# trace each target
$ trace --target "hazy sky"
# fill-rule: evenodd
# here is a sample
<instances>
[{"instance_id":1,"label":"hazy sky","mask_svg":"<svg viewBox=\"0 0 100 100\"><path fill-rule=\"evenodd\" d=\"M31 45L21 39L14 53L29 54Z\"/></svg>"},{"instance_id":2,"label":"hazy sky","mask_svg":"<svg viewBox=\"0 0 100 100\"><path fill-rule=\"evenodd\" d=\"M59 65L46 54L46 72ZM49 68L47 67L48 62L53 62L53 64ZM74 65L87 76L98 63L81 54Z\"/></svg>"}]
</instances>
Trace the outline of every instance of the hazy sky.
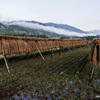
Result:
<instances>
[{"instance_id":1,"label":"hazy sky","mask_svg":"<svg viewBox=\"0 0 100 100\"><path fill-rule=\"evenodd\" d=\"M77 27L78 28L85 30L89 30L100 29L100 0L0 0L0 21L5 20L15 19L24 20L31 20L43 22L52 22L66 24Z\"/></svg>"}]
</instances>

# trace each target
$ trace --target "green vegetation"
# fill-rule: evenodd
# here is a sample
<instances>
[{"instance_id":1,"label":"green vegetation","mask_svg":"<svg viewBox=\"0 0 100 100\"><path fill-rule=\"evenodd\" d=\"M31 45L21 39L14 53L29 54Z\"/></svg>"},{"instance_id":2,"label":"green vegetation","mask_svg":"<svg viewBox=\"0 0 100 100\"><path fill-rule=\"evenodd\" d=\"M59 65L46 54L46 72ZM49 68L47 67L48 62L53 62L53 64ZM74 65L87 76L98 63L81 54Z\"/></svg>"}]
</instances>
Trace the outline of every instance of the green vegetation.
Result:
<instances>
[{"instance_id":1,"label":"green vegetation","mask_svg":"<svg viewBox=\"0 0 100 100\"><path fill-rule=\"evenodd\" d=\"M31 56L27 58L26 59L22 59L25 55L20 55L20 57L22 56L22 58L19 60L16 59L16 57L15 57L15 61L11 62L9 62L9 66L10 68L11 74L8 73L6 68L4 64L0 65L3 67L0 67L0 97L2 100L7 99L12 100L16 100L13 98L18 98L21 100L21 98L29 100L38 98L47 99L47 98L63 100L72 100L89 99L93 100L95 97L95 96L100 94L100 87L99 89L100 81L100 67L95 68L95 69L92 81L93 82L89 83L89 80L92 69L92 63L91 65L88 61L82 69L80 72L81 67L84 63L84 60L88 54L88 53L90 50L90 46L85 46L87 47L78 48L71 50L73 49L68 49L62 50L63 52L58 53L58 51L53 52L52 56L50 53L50 51L42 53L47 61L48 62L44 62L42 58L40 57L38 53L35 53L35 56L32 56L34 54L30 54ZM14 57L14 56L12 57L13 59Z\"/></svg>"},{"instance_id":2,"label":"green vegetation","mask_svg":"<svg viewBox=\"0 0 100 100\"><path fill-rule=\"evenodd\" d=\"M72 37L64 37L66 36L62 37L60 38L62 39L78 39L87 40L91 40L91 41L95 38L96 38L100 37L100 36L96 35L98 36L92 36L80 37L74 37L76 36Z\"/></svg>"},{"instance_id":3,"label":"green vegetation","mask_svg":"<svg viewBox=\"0 0 100 100\"><path fill-rule=\"evenodd\" d=\"M30 37L37 37L46 38L50 37L48 38L57 37L63 36L64 35L60 35L56 33L52 32L45 31L41 29L36 29L26 28L28 27L25 28L20 26L14 25L3 25L1 22L0 25L0 35L5 35L16 36L20 36L25 37L23 36Z\"/></svg>"}]
</instances>

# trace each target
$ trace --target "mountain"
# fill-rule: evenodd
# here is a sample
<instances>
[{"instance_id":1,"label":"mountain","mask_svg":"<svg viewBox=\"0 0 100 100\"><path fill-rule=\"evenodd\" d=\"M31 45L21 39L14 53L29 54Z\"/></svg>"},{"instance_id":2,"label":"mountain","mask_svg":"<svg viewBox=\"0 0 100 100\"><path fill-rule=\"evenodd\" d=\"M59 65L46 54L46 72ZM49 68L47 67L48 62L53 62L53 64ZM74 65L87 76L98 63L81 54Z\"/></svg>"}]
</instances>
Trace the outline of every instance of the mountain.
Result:
<instances>
[{"instance_id":1,"label":"mountain","mask_svg":"<svg viewBox=\"0 0 100 100\"><path fill-rule=\"evenodd\" d=\"M79 29L65 24L61 24L49 23L45 23L45 25L50 26L54 26L52 27L64 29L69 31L81 33L87 33L84 31Z\"/></svg>"},{"instance_id":2,"label":"mountain","mask_svg":"<svg viewBox=\"0 0 100 100\"><path fill-rule=\"evenodd\" d=\"M25 21L29 23L34 23L46 26L51 26L57 28L66 29L64 30L71 31L81 33L88 33L80 29L74 27L66 24L62 24L50 23L44 23L33 21Z\"/></svg>"},{"instance_id":3,"label":"mountain","mask_svg":"<svg viewBox=\"0 0 100 100\"><path fill-rule=\"evenodd\" d=\"M60 35L56 33L52 32L50 32L40 29L34 29L26 27L23 27L19 25L10 25L3 23L5 24L1 23L0 24L0 34L5 35L17 35L15 36L20 35L20 36L23 35L21 36L26 35L26 36L29 35L33 36L31 35L38 37L38 36L42 37L46 37L44 38L49 37L50 38L55 37L56 38L64 36L65 35Z\"/></svg>"},{"instance_id":4,"label":"mountain","mask_svg":"<svg viewBox=\"0 0 100 100\"><path fill-rule=\"evenodd\" d=\"M88 33L92 33L95 34L100 35L100 30L90 30L92 31L88 31Z\"/></svg>"},{"instance_id":5,"label":"mountain","mask_svg":"<svg viewBox=\"0 0 100 100\"><path fill-rule=\"evenodd\" d=\"M82 30L66 24L62 24L50 23L43 23L35 21L26 21L21 20L17 21L5 22L0 23L0 34L21 34L36 35L45 35L45 36L50 38L52 37L57 38L66 36L64 37L73 37L71 36L79 37L94 35L89 33L90 32L86 32Z\"/></svg>"},{"instance_id":6,"label":"mountain","mask_svg":"<svg viewBox=\"0 0 100 100\"><path fill-rule=\"evenodd\" d=\"M1 23L0 24L0 28L6 28L6 26Z\"/></svg>"}]
</instances>

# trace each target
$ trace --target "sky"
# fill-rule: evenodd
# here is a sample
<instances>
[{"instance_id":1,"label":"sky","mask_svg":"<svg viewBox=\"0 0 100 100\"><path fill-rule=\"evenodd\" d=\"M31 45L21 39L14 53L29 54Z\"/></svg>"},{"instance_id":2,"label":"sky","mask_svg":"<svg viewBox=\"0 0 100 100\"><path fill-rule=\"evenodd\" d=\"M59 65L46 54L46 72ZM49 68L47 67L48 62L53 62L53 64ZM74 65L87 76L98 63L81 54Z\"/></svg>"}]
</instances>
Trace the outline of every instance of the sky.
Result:
<instances>
[{"instance_id":1,"label":"sky","mask_svg":"<svg viewBox=\"0 0 100 100\"><path fill-rule=\"evenodd\" d=\"M67 24L78 28L84 30L84 31L95 30L97 29L100 30L100 0L0 0L0 21L20 20L30 20L37 21L45 23L46 22L51 22L63 24Z\"/></svg>"}]
</instances>

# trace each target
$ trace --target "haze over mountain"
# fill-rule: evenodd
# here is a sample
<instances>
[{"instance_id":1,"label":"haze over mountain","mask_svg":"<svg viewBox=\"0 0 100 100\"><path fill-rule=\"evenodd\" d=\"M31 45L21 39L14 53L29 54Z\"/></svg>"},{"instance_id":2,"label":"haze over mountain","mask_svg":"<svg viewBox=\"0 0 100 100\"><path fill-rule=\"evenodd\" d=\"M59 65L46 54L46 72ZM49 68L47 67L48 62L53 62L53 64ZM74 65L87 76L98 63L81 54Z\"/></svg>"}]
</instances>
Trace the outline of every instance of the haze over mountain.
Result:
<instances>
[{"instance_id":1,"label":"haze over mountain","mask_svg":"<svg viewBox=\"0 0 100 100\"><path fill-rule=\"evenodd\" d=\"M91 31L87 31L88 33L97 34L95 35L100 35L100 30L92 30Z\"/></svg>"},{"instance_id":2,"label":"haze over mountain","mask_svg":"<svg viewBox=\"0 0 100 100\"><path fill-rule=\"evenodd\" d=\"M86 32L82 30L66 24L62 24L50 23L43 23L35 21L24 21L20 20L18 21L14 21L6 22L8 21L1 22L0 27L0 33L10 33L14 34L15 32L15 34L20 33L20 34L24 33L26 34L41 35L46 35L48 37L55 37L70 36L82 37L85 36L93 36L98 35L91 32Z\"/></svg>"}]
</instances>

